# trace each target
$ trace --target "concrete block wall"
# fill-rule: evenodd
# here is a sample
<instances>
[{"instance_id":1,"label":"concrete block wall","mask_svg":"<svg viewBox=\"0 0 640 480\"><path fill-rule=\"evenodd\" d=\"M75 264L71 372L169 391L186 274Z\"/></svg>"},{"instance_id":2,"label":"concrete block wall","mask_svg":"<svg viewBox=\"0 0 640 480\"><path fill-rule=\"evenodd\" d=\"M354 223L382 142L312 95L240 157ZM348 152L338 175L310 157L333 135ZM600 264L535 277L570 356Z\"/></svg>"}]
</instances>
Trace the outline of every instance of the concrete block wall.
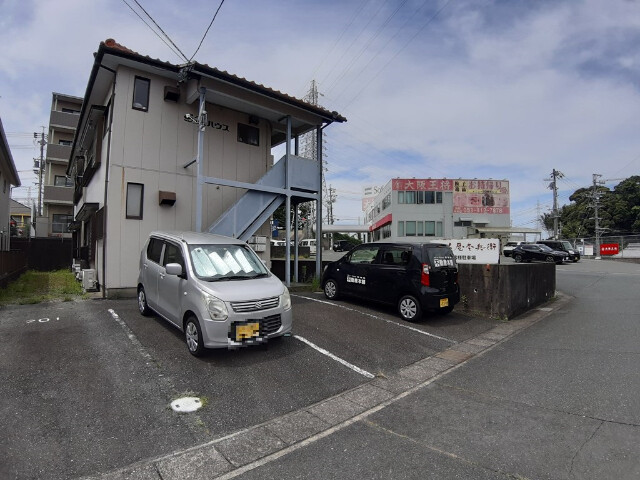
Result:
<instances>
[{"instance_id":1,"label":"concrete block wall","mask_svg":"<svg viewBox=\"0 0 640 480\"><path fill-rule=\"evenodd\" d=\"M456 306L456 310L480 314L485 316L507 320L515 317L546 302L555 296L556 284L556 266L552 263L525 263L521 264L489 265L459 264L459 282L461 290L461 303Z\"/></svg>"}]
</instances>

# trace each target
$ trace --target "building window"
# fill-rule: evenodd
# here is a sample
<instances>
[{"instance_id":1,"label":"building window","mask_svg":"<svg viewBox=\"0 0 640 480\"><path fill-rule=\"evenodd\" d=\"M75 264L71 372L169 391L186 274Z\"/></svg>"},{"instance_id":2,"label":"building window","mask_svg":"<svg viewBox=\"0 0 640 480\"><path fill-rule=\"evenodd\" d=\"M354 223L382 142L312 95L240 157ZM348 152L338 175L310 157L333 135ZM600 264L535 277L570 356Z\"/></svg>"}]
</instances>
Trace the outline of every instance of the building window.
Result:
<instances>
[{"instance_id":1,"label":"building window","mask_svg":"<svg viewBox=\"0 0 640 480\"><path fill-rule=\"evenodd\" d=\"M402 221L398 222L398 237L402 237L405 235L404 232L404 223L405 222Z\"/></svg>"},{"instance_id":2,"label":"building window","mask_svg":"<svg viewBox=\"0 0 640 480\"><path fill-rule=\"evenodd\" d=\"M433 221L426 221L425 224L425 236L435 236L435 222Z\"/></svg>"},{"instance_id":3,"label":"building window","mask_svg":"<svg viewBox=\"0 0 640 480\"><path fill-rule=\"evenodd\" d=\"M53 214L52 225L52 233L68 233L70 224L73 220L73 215L61 214Z\"/></svg>"},{"instance_id":4,"label":"building window","mask_svg":"<svg viewBox=\"0 0 640 480\"><path fill-rule=\"evenodd\" d=\"M126 208L126 219L137 219L141 220L143 217L143 201L144 185L136 183L127 183Z\"/></svg>"},{"instance_id":5,"label":"building window","mask_svg":"<svg viewBox=\"0 0 640 480\"><path fill-rule=\"evenodd\" d=\"M132 108L137 110L148 111L149 101L150 80L140 77L135 76Z\"/></svg>"},{"instance_id":6,"label":"building window","mask_svg":"<svg viewBox=\"0 0 640 480\"><path fill-rule=\"evenodd\" d=\"M469 220L460 220L462 221L458 221L454 222L454 226L457 227L468 227L472 226L472 222Z\"/></svg>"},{"instance_id":7,"label":"building window","mask_svg":"<svg viewBox=\"0 0 640 480\"><path fill-rule=\"evenodd\" d=\"M398 191L398 203L400 204L404 204L405 202L405 192L403 191Z\"/></svg>"},{"instance_id":8,"label":"building window","mask_svg":"<svg viewBox=\"0 0 640 480\"><path fill-rule=\"evenodd\" d=\"M416 222L414 221L406 221L405 224L405 232L406 236L416 236Z\"/></svg>"},{"instance_id":9,"label":"building window","mask_svg":"<svg viewBox=\"0 0 640 480\"><path fill-rule=\"evenodd\" d=\"M64 108L64 107L60 110L64 113L67 113L79 115L81 111L73 109L69 108Z\"/></svg>"},{"instance_id":10,"label":"building window","mask_svg":"<svg viewBox=\"0 0 640 480\"><path fill-rule=\"evenodd\" d=\"M408 204L416 204L416 193L418 192L412 191L406 191L405 194L405 203Z\"/></svg>"},{"instance_id":11,"label":"building window","mask_svg":"<svg viewBox=\"0 0 640 480\"><path fill-rule=\"evenodd\" d=\"M438 237L442 238L443 236L443 222L439 221L437 221L436 224L436 237Z\"/></svg>"},{"instance_id":12,"label":"building window","mask_svg":"<svg viewBox=\"0 0 640 480\"><path fill-rule=\"evenodd\" d=\"M62 139L58 141L59 146L60 145L67 146L72 146L73 141L71 140L62 140Z\"/></svg>"},{"instance_id":13,"label":"building window","mask_svg":"<svg viewBox=\"0 0 640 480\"><path fill-rule=\"evenodd\" d=\"M55 175L54 186L61 187L71 187L73 186L73 182L71 178L63 175Z\"/></svg>"},{"instance_id":14,"label":"building window","mask_svg":"<svg viewBox=\"0 0 640 480\"><path fill-rule=\"evenodd\" d=\"M259 136L260 132L258 128L248 125L238 123L238 142L239 142L254 146L259 146Z\"/></svg>"},{"instance_id":15,"label":"building window","mask_svg":"<svg viewBox=\"0 0 640 480\"><path fill-rule=\"evenodd\" d=\"M418 221L417 224L417 233L416 231L417 236L424 236L424 222L422 221Z\"/></svg>"},{"instance_id":16,"label":"building window","mask_svg":"<svg viewBox=\"0 0 640 480\"><path fill-rule=\"evenodd\" d=\"M441 191L437 191L439 192L436 192L436 203L438 204L442 204L443 202L443 194Z\"/></svg>"},{"instance_id":17,"label":"building window","mask_svg":"<svg viewBox=\"0 0 640 480\"><path fill-rule=\"evenodd\" d=\"M431 204L435 203L435 192L431 191L426 191L425 194L425 204Z\"/></svg>"}]
</instances>

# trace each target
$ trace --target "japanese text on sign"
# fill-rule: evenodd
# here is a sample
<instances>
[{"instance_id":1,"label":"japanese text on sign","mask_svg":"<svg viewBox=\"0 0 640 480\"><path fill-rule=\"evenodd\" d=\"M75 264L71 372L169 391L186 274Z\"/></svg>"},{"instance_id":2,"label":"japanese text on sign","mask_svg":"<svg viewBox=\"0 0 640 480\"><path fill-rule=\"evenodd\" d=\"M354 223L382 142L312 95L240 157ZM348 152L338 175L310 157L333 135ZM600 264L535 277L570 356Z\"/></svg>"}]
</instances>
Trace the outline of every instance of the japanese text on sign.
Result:
<instances>
[{"instance_id":1,"label":"japanese text on sign","mask_svg":"<svg viewBox=\"0 0 640 480\"><path fill-rule=\"evenodd\" d=\"M452 250L458 263L485 264L495 264L499 263L500 249L499 247L500 243L498 239L452 239L450 240L433 240L434 243L446 243Z\"/></svg>"}]
</instances>

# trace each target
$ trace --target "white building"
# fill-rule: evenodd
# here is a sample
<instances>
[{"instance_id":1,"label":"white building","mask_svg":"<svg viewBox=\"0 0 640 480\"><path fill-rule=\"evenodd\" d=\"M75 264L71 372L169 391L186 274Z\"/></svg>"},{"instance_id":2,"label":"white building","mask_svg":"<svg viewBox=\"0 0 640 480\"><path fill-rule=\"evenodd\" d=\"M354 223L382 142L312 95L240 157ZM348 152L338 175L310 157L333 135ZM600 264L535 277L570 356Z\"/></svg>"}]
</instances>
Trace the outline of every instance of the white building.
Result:
<instances>
[{"instance_id":1,"label":"white building","mask_svg":"<svg viewBox=\"0 0 640 480\"><path fill-rule=\"evenodd\" d=\"M520 232L524 229L511 229L510 224L510 208L509 185L508 180L448 179L398 179L391 179L380 191L372 202L367 202L366 218L368 223L372 241L424 241L441 238L490 238L507 237L515 231Z\"/></svg>"},{"instance_id":2,"label":"white building","mask_svg":"<svg viewBox=\"0 0 640 480\"><path fill-rule=\"evenodd\" d=\"M8 251L10 248L10 236L11 232L10 219L11 191L11 186L20 186L21 184L5 133L1 119L0 122L0 251Z\"/></svg>"},{"instance_id":3,"label":"white building","mask_svg":"<svg viewBox=\"0 0 640 480\"><path fill-rule=\"evenodd\" d=\"M269 235L269 219L278 206L314 201L321 212L321 150L317 161L301 158L291 153L291 144L298 145L297 137L311 131L320 138L323 128L332 123L347 121L338 114L212 67L193 62L185 65L175 65L141 55L109 39L98 47L82 105L67 172L73 181L74 223L74 259L85 268L94 270L105 297L135 294L140 250L152 230L184 230L207 231L260 242L256 248L265 260L269 260L269 243L262 243ZM287 153L275 163L270 149L284 143ZM318 242L321 229L319 213L316 228ZM288 217L287 234L292 230ZM320 258L315 269L320 272Z\"/></svg>"}]
</instances>

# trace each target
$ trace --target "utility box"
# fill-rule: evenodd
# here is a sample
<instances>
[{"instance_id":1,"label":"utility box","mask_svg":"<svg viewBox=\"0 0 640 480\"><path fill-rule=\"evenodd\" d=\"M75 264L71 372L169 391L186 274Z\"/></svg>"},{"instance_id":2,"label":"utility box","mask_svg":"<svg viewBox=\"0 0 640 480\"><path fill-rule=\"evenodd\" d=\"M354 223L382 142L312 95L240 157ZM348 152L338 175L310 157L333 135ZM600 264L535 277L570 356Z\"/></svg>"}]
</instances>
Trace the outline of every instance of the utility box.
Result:
<instances>
[{"instance_id":1,"label":"utility box","mask_svg":"<svg viewBox=\"0 0 640 480\"><path fill-rule=\"evenodd\" d=\"M251 237L248 243L253 250L260 253L262 252L266 252L267 237L265 236L254 236L252 237Z\"/></svg>"},{"instance_id":2,"label":"utility box","mask_svg":"<svg viewBox=\"0 0 640 480\"><path fill-rule=\"evenodd\" d=\"M82 286L85 291L97 291L97 275L95 269L82 269Z\"/></svg>"}]
</instances>

